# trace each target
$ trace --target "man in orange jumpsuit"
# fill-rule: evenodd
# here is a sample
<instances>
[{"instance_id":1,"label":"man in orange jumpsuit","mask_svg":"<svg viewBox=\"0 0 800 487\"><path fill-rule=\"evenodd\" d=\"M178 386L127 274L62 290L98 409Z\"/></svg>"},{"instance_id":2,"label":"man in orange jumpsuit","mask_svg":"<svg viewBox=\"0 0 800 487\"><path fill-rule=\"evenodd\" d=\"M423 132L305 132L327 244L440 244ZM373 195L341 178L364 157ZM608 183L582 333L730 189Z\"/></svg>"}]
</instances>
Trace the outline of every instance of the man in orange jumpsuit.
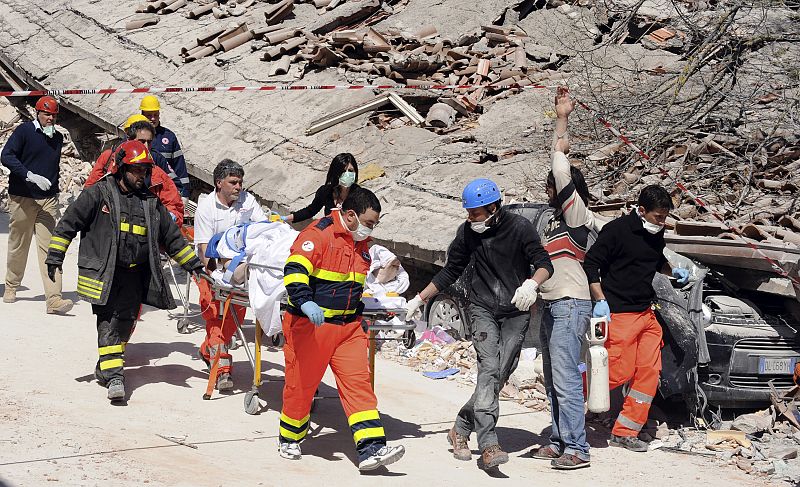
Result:
<instances>
[{"instance_id":1,"label":"man in orange jumpsuit","mask_svg":"<svg viewBox=\"0 0 800 487\"><path fill-rule=\"evenodd\" d=\"M150 190L161 202L167 209L178 226L182 225L184 214L184 204L177 187L165 171L159 165L154 164L148 185ZM137 140L149 148L155 133L155 129L142 114L129 117L123 126L127 140ZM84 188L90 187L108 174L112 174L116 172L115 164L111 156L116 147L102 152L95 163L85 183ZM162 160L161 156L155 156Z\"/></svg>"},{"instance_id":2,"label":"man in orange jumpsuit","mask_svg":"<svg viewBox=\"0 0 800 487\"><path fill-rule=\"evenodd\" d=\"M284 271L284 280L289 300L283 323L285 364L285 382L279 428L279 452L283 458L298 460L302 457L299 443L307 434L313 397L328 365L335 376L340 398L352 432L358 455L358 470L367 471L396 462L406 452L403 446L387 447L384 430L377 408L377 400L371 387L367 352L368 338L362 327L362 292L371 261L367 243L372 230L378 223L381 209L379 199L370 191L360 187L352 190L339 210L333 210L330 215L314 222L301 232L293 244Z\"/></svg>"},{"instance_id":3,"label":"man in orange jumpsuit","mask_svg":"<svg viewBox=\"0 0 800 487\"><path fill-rule=\"evenodd\" d=\"M605 317L609 321L609 334L606 344L609 356L609 380L611 390L629 383L623 407L613 427L610 445L638 452L646 452L649 446L637 437L647 420L650 406L657 390L661 368L661 352L662 330L652 309L656 296L651 283L656 272L674 276L681 285L689 280L689 270L678 268L672 269L664 255L664 222L673 205L670 194L660 185L648 185L640 193L636 210L605 225L585 257L584 269L589 281L591 294L596 301L593 311L594 317Z\"/></svg>"}]
</instances>

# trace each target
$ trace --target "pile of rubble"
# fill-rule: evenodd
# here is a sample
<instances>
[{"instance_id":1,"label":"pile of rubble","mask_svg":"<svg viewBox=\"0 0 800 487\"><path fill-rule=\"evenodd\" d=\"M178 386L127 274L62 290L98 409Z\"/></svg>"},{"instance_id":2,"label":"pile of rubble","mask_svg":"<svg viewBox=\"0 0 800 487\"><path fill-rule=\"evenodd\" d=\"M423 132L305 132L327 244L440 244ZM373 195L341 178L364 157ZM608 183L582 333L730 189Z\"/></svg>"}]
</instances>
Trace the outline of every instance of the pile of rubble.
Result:
<instances>
[{"instance_id":1,"label":"pile of rubble","mask_svg":"<svg viewBox=\"0 0 800 487\"><path fill-rule=\"evenodd\" d=\"M610 144L589 155L587 159L599 172L612 173L621 172L618 178L596 186L596 197L607 204L614 202L616 195L636 195L645 185L664 182L663 168L673 180L682 181L693 194L701 195L703 206L690 195L675 188L673 195L676 207L669 222L678 235L719 237L730 239L746 238L754 241L800 248L800 209L794 196L800 183L796 173L800 166L800 133L779 131L769 134L758 128L754 133L743 136L719 134L700 134L696 137L688 137L673 145L653 161L640 160L626 166L628 155L622 143ZM709 208L730 223L735 234L712 213ZM753 147L759 147L756 158L752 156Z\"/></svg>"},{"instance_id":2,"label":"pile of rubble","mask_svg":"<svg viewBox=\"0 0 800 487\"><path fill-rule=\"evenodd\" d=\"M790 482L792 486L800 482L800 460L797 455L800 444L800 431L789 422L776 421L775 410L772 408L739 416L732 421L723 422L718 430L700 430L693 428L669 429L663 422L657 426L651 421L647 424L654 439L650 448L709 458L721 464L734 466L753 476L768 477L772 480Z\"/></svg>"},{"instance_id":3,"label":"pile of rubble","mask_svg":"<svg viewBox=\"0 0 800 487\"><path fill-rule=\"evenodd\" d=\"M71 139L69 134L63 127L57 126L57 130L64 136L64 144L62 150L61 161L59 205L59 218L63 213L67 206L76 199L91 171L92 164L81 159L78 151ZM0 148L4 146L14 130L22 123L28 119L32 119L34 115L33 111L24 114L12 106L6 98L0 98ZM0 166L0 212L8 212L8 169Z\"/></svg>"},{"instance_id":4,"label":"pile of rubble","mask_svg":"<svg viewBox=\"0 0 800 487\"><path fill-rule=\"evenodd\" d=\"M380 351L382 357L407 366L434 380L446 379L455 381L470 387L477 383L477 354L471 342L454 340L442 329L425 333L412 349L405 348L399 341L393 340L382 341ZM543 377L541 356L536 357L536 349L524 349L517 368L501 391L501 400L514 401L527 407L539 411L547 410L548 406Z\"/></svg>"}]
</instances>

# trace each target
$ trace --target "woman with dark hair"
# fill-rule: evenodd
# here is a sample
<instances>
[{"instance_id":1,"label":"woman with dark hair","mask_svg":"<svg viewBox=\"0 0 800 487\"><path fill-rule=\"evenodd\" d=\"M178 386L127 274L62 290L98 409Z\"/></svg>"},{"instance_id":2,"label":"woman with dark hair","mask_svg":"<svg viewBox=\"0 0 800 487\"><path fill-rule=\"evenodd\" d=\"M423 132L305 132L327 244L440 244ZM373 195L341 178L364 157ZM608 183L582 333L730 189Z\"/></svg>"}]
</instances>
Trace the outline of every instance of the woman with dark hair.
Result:
<instances>
[{"instance_id":1,"label":"woman with dark hair","mask_svg":"<svg viewBox=\"0 0 800 487\"><path fill-rule=\"evenodd\" d=\"M554 270L552 278L542 284L540 290L544 303L544 311L540 332L546 390L552 412L552 430L549 443L531 452L534 458L549 460L553 468L566 470L588 467L590 463L589 446L586 437L581 373L579 367L582 338L587 328L592 311L592 305L588 280L582 266L589 244L589 236L593 230L598 231L601 224L588 209L589 191L582 172L570 164L566 155L569 151L568 128L568 117L575 104L565 88L559 88L555 101L556 119L551 168L547 178L546 189L550 204L555 210L544 231L543 244L549 254Z\"/></svg>"},{"instance_id":2,"label":"woman with dark hair","mask_svg":"<svg viewBox=\"0 0 800 487\"><path fill-rule=\"evenodd\" d=\"M328 215L332 209L339 207L347 197L352 188L357 187L358 175L358 165L353 155L349 153L340 153L333 158L328 171L325 184L318 188L312 201L308 206L283 218L284 221L297 223L313 218L324 206L324 214Z\"/></svg>"}]
</instances>

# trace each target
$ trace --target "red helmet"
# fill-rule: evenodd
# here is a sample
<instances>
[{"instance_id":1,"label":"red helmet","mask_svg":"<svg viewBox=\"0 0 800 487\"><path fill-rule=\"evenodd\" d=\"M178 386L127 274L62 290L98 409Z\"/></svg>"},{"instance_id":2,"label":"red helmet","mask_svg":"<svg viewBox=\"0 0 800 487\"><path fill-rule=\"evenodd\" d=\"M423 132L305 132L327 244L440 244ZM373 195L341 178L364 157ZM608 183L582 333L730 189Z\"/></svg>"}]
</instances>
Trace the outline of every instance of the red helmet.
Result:
<instances>
[{"instance_id":1,"label":"red helmet","mask_svg":"<svg viewBox=\"0 0 800 487\"><path fill-rule=\"evenodd\" d=\"M117 170L124 165L145 164L153 165L154 162L147 148L143 143L136 140L130 140L124 142L118 147L113 156L113 158L116 163Z\"/></svg>"},{"instance_id":2,"label":"red helmet","mask_svg":"<svg viewBox=\"0 0 800 487\"><path fill-rule=\"evenodd\" d=\"M51 114L58 114L59 108L57 101L51 96L43 96L36 102L35 106L35 110Z\"/></svg>"}]
</instances>

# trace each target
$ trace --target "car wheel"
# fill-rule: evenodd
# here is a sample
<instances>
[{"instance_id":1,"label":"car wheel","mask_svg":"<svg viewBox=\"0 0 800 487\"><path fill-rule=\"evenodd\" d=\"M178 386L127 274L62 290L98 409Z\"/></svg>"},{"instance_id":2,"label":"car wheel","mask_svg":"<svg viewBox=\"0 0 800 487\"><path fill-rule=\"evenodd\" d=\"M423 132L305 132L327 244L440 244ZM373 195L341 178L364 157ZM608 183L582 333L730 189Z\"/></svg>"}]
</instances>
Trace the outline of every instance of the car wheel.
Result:
<instances>
[{"instance_id":1,"label":"car wheel","mask_svg":"<svg viewBox=\"0 0 800 487\"><path fill-rule=\"evenodd\" d=\"M457 339L464 339L465 331L461 312L456 302L448 296L444 296L440 295L435 298L430 307L428 315L428 327L440 326L446 330L451 330L455 334Z\"/></svg>"}]
</instances>

